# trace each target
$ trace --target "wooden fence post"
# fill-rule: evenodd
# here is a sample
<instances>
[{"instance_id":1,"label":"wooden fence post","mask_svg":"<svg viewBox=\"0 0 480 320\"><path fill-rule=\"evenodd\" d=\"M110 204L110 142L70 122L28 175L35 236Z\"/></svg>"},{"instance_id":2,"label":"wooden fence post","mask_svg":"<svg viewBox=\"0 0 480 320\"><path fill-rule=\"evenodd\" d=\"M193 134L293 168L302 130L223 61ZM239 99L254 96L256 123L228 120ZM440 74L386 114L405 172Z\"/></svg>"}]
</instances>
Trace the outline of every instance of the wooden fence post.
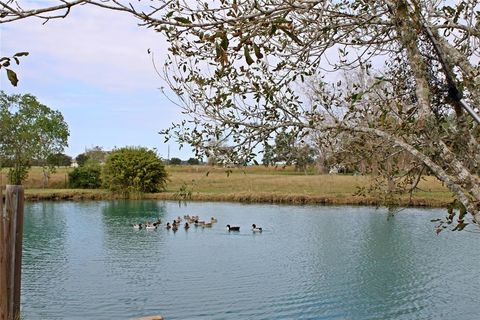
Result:
<instances>
[{"instance_id":1,"label":"wooden fence post","mask_svg":"<svg viewBox=\"0 0 480 320\"><path fill-rule=\"evenodd\" d=\"M5 214L2 207L0 232L2 231L0 238L0 269L2 275L0 278L0 311L0 320L20 319L20 300L21 278L21 261L22 253L23 231L24 195L24 190L22 186L14 185L7 185L5 199ZM4 315L4 309L6 310Z\"/></svg>"},{"instance_id":2,"label":"wooden fence post","mask_svg":"<svg viewBox=\"0 0 480 320\"><path fill-rule=\"evenodd\" d=\"M3 208L3 188L4 187L0 186L0 320L7 320L8 315L7 292L7 262L6 239L6 229L5 216Z\"/></svg>"},{"instance_id":3,"label":"wooden fence post","mask_svg":"<svg viewBox=\"0 0 480 320\"><path fill-rule=\"evenodd\" d=\"M20 308L21 286L22 253L23 249L23 237L24 203L24 190L23 186L8 186L13 188L12 192L14 196L13 198L15 202L17 218L16 217L15 238L15 262L14 285L14 295L13 299L14 311L14 319L20 319Z\"/></svg>"}]
</instances>

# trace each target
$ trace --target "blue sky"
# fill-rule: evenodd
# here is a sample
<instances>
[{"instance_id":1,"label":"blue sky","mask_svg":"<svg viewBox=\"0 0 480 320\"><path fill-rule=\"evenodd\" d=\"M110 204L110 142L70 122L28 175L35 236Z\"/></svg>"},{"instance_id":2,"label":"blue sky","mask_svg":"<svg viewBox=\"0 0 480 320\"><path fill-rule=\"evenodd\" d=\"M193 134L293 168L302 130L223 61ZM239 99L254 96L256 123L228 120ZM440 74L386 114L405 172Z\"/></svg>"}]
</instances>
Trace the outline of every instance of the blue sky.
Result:
<instances>
[{"instance_id":1,"label":"blue sky","mask_svg":"<svg viewBox=\"0 0 480 320\"><path fill-rule=\"evenodd\" d=\"M4 72L0 74L0 88L8 93L29 93L34 95L43 103L53 109L59 110L63 114L70 129L69 147L64 152L74 157L90 147L99 145L108 151L115 147L130 146L143 146L157 149L160 156L167 158L170 149L170 156L187 159L193 155L188 145L181 150L175 142L166 143L158 131L167 127L173 122L179 122L183 117L179 108L164 97L159 88L167 86L156 73L147 49L151 49L154 53L156 64L161 67L166 56L167 45L162 35L149 29L138 27L135 19L125 14L110 12L93 7L80 6L73 8L71 14L65 19L50 20L45 26L40 19L27 19L0 26L0 56L10 56L17 52L26 51L30 53L28 57L22 57L20 65L14 68L20 80L16 88L11 86Z\"/></svg>"}]
</instances>

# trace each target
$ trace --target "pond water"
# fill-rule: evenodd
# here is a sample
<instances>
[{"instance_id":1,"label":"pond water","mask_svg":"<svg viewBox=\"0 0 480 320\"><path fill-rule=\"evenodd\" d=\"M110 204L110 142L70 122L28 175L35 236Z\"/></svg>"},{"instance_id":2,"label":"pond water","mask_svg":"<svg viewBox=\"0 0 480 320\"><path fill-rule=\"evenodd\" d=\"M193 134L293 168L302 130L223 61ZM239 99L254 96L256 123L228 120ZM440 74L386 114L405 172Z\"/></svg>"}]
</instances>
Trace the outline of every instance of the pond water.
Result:
<instances>
[{"instance_id":1,"label":"pond water","mask_svg":"<svg viewBox=\"0 0 480 320\"><path fill-rule=\"evenodd\" d=\"M366 207L295 206L222 203L193 203L180 207L177 202L151 201L100 201L96 202L43 202L27 204L25 212L24 245L22 285L22 313L24 319L121 319L160 314L169 319L472 319L479 320L480 283L478 272L480 265L480 234L464 232L445 232L436 237L431 219L445 216L445 210L407 209L390 218L384 210ZM211 228L191 227L187 232L182 228L175 232L165 229L164 224L158 230L135 230L131 224L159 218L164 222L186 214L195 215L208 219L214 215L219 221ZM250 230L252 222L264 228L262 234L255 234ZM240 232L227 232L226 224L241 226Z\"/></svg>"}]
</instances>

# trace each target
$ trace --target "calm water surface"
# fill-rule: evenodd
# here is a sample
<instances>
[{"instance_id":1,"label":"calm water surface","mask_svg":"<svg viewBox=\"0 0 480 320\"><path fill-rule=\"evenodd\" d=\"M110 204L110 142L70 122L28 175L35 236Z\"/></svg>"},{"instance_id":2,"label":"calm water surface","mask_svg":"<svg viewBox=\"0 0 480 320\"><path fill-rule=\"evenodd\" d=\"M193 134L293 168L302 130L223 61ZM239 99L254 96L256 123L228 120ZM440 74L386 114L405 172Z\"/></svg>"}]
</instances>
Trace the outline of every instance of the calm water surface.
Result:
<instances>
[{"instance_id":1,"label":"calm water surface","mask_svg":"<svg viewBox=\"0 0 480 320\"><path fill-rule=\"evenodd\" d=\"M25 215L22 291L22 312L25 319L126 319L147 315L162 314L168 319L466 319L479 320L480 283L478 272L480 265L480 235L466 232L446 232L436 237L430 219L445 216L444 210L407 209L389 219L385 211L367 207L350 207L251 205L228 203L191 203L180 208L176 202L148 201L103 201L99 202L41 202L27 205ZM162 227L154 231L132 229L131 224L160 217L163 222L185 214L198 215L202 218L217 217L218 223L211 228L181 228L175 233ZM249 229L253 222L265 229L262 234L253 234ZM228 233L226 224L241 225L240 233Z\"/></svg>"}]
</instances>

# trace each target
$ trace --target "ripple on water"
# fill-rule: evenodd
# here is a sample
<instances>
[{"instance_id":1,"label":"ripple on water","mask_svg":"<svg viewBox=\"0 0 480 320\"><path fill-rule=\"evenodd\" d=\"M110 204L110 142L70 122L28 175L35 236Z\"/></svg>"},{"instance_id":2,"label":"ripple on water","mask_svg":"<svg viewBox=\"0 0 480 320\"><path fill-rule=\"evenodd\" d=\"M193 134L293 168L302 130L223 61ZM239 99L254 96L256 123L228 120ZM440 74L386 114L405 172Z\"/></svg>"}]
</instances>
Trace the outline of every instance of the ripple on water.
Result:
<instances>
[{"instance_id":1,"label":"ripple on water","mask_svg":"<svg viewBox=\"0 0 480 320\"><path fill-rule=\"evenodd\" d=\"M163 314L168 319L446 319L453 313L460 320L477 320L475 304L480 287L470 267L480 264L480 254L457 244L479 241L468 234L458 233L437 237L425 225L425 221L444 212L423 210L416 212L407 209L404 214L387 220L385 214L370 208L304 206L248 205L221 203L192 203L185 209L172 202L106 202L93 203L59 203L27 205L25 219L22 311L27 319L62 319L65 314L70 319L122 319L151 314ZM140 221L153 220L159 215L164 223L187 212L205 217L215 215L219 221L211 228L190 228L187 232L181 228L175 233L162 227L154 231L134 230L131 225ZM229 233L224 226L228 223L241 225L241 233ZM265 228L261 234L252 234L250 227L253 222Z\"/></svg>"}]
</instances>

